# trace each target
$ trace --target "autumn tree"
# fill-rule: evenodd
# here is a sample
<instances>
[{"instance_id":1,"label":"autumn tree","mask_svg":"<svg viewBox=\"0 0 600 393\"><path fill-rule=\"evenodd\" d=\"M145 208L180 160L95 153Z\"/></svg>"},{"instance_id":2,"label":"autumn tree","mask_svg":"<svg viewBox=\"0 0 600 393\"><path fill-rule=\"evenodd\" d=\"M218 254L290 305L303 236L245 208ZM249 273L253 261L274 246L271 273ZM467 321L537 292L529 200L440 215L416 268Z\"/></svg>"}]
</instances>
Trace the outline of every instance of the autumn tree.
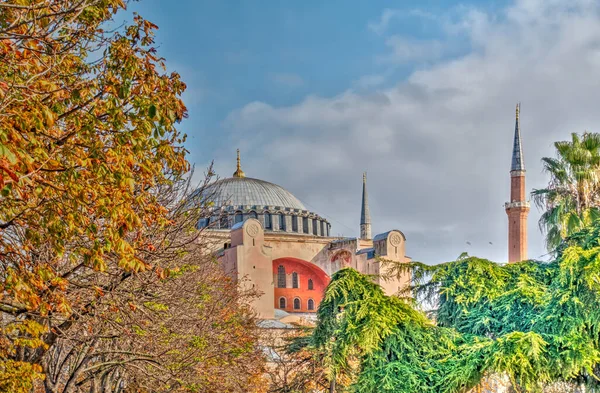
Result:
<instances>
[{"instance_id":1,"label":"autumn tree","mask_svg":"<svg viewBox=\"0 0 600 393\"><path fill-rule=\"evenodd\" d=\"M81 323L89 323L106 311L104 298L113 298L130 281L151 273L162 279L170 277L167 262L184 253L194 236L179 237L181 229L173 218L174 211L161 198L161 192L189 169L183 145L185 138L175 127L187 114L180 96L186 87L177 73L166 73L164 63L152 45L155 25L136 15L132 23L112 30L106 28L112 17L127 5L121 0L10 0L0 3L0 312L0 390L27 391L41 374L41 364L46 353Z\"/></svg>"}]
</instances>

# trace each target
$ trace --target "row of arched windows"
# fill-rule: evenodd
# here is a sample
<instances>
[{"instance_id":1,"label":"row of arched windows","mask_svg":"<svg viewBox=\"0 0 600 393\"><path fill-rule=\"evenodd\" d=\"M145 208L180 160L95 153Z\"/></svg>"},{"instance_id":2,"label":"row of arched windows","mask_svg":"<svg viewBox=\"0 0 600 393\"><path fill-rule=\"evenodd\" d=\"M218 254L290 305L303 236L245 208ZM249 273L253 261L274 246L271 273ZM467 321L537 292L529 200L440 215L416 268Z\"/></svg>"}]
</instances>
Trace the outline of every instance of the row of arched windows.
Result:
<instances>
[{"instance_id":1,"label":"row of arched windows","mask_svg":"<svg viewBox=\"0 0 600 393\"><path fill-rule=\"evenodd\" d=\"M293 309L296 310L300 310L301 308L301 299L297 297L293 299ZM284 297L280 297L279 300L279 308L282 309L286 309L287 307L287 299ZM314 310L315 306L314 301L313 299L308 299L307 304L307 310Z\"/></svg>"},{"instance_id":2,"label":"row of arched windows","mask_svg":"<svg viewBox=\"0 0 600 393\"><path fill-rule=\"evenodd\" d=\"M287 287L285 266L279 264L277 272L277 288L285 288ZM299 288L299 276L297 272L292 272L292 288ZM314 290L314 284L312 279L308 279L308 290Z\"/></svg>"},{"instance_id":3,"label":"row of arched windows","mask_svg":"<svg viewBox=\"0 0 600 393\"><path fill-rule=\"evenodd\" d=\"M322 236L329 236L327 224L324 221L316 219L310 219L306 217L291 216L292 227L290 232L302 233L309 234L309 220L312 220L312 235L318 236L319 232ZM264 221L264 228L267 230L272 230L277 222L279 230L285 232L286 230L286 224L285 215L282 213L277 213L273 214L266 211L263 213ZM228 213L223 213L215 219L219 222L219 228L222 229L230 228L229 217ZM233 225L244 221L244 215L242 211L235 211L233 218ZM198 227L201 228L207 227L213 219L204 218L199 221ZM258 215L256 211L250 211L246 217L258 219ZM303 220L300 222L300 217Z\"/></svg>"}]
</instances>

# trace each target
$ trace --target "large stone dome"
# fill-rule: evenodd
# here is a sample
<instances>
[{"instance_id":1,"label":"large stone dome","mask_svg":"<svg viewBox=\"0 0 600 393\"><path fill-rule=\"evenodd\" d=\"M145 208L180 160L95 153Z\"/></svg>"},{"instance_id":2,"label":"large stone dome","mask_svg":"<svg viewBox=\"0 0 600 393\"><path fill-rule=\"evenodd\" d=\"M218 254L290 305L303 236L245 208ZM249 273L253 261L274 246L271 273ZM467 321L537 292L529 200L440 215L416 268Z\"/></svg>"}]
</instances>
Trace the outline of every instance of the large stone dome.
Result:
<instances>
[{"instance_id":1,"label":"large stone dome","mask_svg":"<svg viewBox=\"0 0 600 393\"><path fill-rule=\"evenodd\" d=\"M257 219L267 232L291 233L316 236L329 236L331 226L328 221L317 214L308 210L292 193L277 185L266 181L246 177L241 168L238 149L237 168L232 177L220 180L201 190L203 200L212 202L212 213L210 218L201 219L198 225L201 228L208 227L212 229L227 230L239 228L246 219Z\"/></svg>"},{"instance_id":2,"label":"large stone dome","mask_svg":"<svg viewBox=\"0 0 600 393\"><path fill-rule=\"evenodd\" d=\"M282 187L272 183L258 179L243 177L233 177L220 180L208 187L204 194L213 202L215 207L235 206L256 206L262 208L268 206L279 208L287 208L301 210L307 210L305 206L291 193Z\"/></svg>"}]
</instances>

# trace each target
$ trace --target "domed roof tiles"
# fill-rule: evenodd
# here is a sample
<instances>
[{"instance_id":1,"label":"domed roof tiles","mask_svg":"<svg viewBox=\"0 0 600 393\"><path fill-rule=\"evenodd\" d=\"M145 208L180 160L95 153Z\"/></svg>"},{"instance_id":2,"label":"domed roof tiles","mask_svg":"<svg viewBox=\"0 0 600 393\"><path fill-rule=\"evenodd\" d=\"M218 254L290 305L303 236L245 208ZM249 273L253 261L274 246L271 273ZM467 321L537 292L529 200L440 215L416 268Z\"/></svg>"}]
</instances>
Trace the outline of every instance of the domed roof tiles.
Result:
<instances>
[{"instance_id":1,"label":"domed roof tiles","mask_svg":"<svg viewBox=\"0 0 600 393\"><path fill-rule=\"evenodd\" d=\"M213 201L216 206L276 206L283 208L288 208L302 210L307 210L305 206L291 193L278 185L265 181L257 179L245 177L232 177L217 181L206 190L207 197Z\"/></svg>"}]
</instances>

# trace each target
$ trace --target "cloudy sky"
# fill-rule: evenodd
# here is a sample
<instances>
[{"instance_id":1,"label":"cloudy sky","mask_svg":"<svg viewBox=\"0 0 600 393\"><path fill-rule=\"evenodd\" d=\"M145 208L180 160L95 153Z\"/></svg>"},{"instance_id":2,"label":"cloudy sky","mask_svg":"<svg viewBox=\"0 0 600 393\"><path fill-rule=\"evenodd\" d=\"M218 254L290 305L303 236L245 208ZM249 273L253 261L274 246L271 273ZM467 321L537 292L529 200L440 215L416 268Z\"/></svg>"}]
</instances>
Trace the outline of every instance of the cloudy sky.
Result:
<instances>
[{"instance_id":1,"label":"cloudy sky","mask_svg":"<svg viewBox=\"0 0 600 393\"><path fill-rule=\"evenodd\" d=\"M358 236L362 172L368 171L369 194L374 233L400 228L407 236L407 255L430 264L454 259L463 251L500 262L507 259L507 219L502 205L509 197L509 174L516 102L521 101L521 118L528 189L542 188L548 179L541 169L540 157L554 155L552 141L567 139L571 132L596 131L600 120L600 0L435 1L431 0L376 1L342 0L276 1L142 0L131 8L160 26L157 42L171 69L179 71L189 87L184 97L191 116L181 126L189 137L190 160L201 170L214 158L218 174L226 178L235 170L235 148L242 149L243 168L248 176L271 181L291 191L311 209L330 220L334 235ZM529 220L529 256L537 259L546 253L537 225L540 212L533 206Z\"/></svg>"}]
</instances>

